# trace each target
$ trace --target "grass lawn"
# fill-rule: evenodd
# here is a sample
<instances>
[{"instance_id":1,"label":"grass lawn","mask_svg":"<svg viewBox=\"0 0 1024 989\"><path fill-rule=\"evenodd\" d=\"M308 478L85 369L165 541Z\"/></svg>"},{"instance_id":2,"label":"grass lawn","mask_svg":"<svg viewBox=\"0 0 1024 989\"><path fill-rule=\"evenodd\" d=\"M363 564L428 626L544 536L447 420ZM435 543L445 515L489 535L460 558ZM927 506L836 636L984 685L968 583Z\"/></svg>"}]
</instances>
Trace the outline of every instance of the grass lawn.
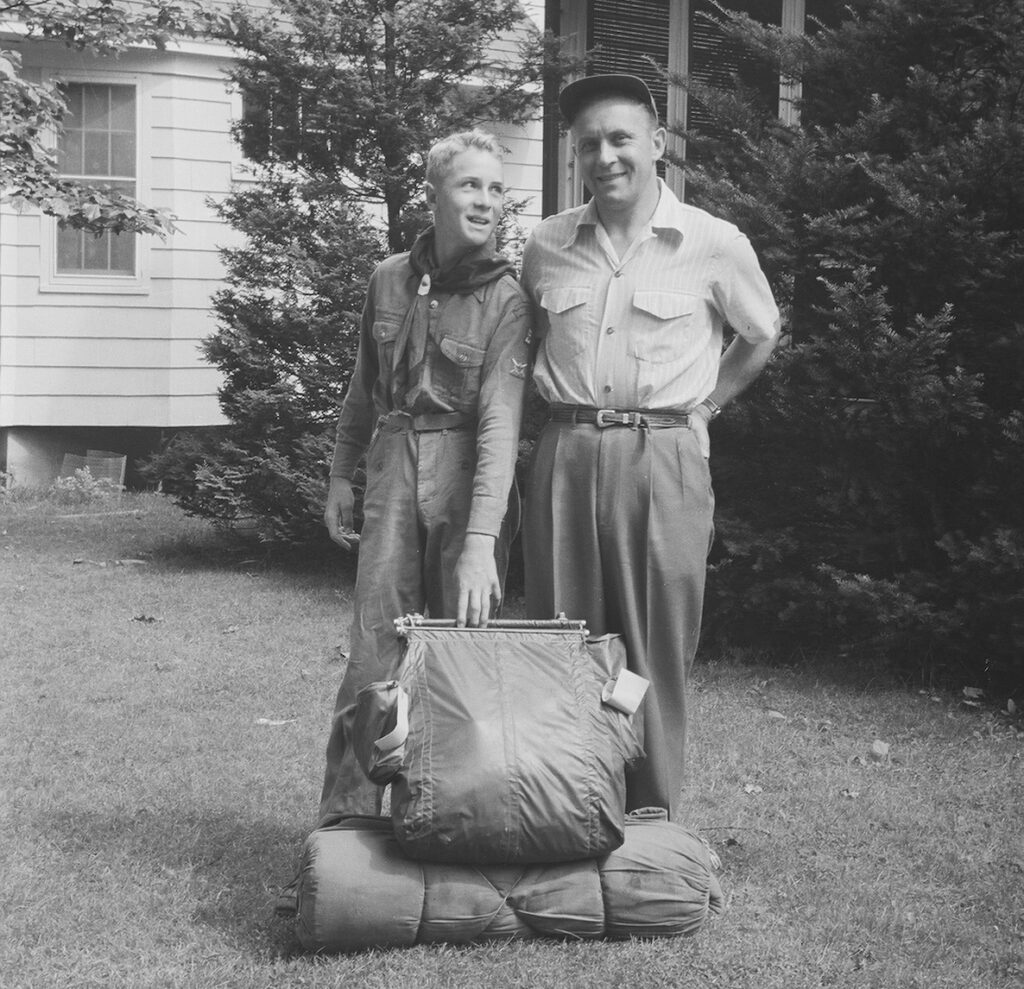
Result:
<instances>
[{"instance_id":1,"label":"grass lawn","mask_svg":"<svg viewBox=\"0 0 1024 989\"><path fill-rule=\"evenodd\" d=\"M154 494L89 508L0 501L0 984L9 989L291 987L704 987L783 989L824 986L1010 989L1024 984L1023 733L1004 716L944 695L846 676L842 682L799 669L772 669L701 658L696 675L688 819L720 852L727 912L693 939L626 943L529 942L415 949L324 959L299 954L289 925L271 912L276 891L291 877L301 841L314 817L330 710L342 670L352 582L349 562L284 564L230 543ZM889 744L888 754L876 761L869 752L875 739Z\"/></svg>"}]
</instances>

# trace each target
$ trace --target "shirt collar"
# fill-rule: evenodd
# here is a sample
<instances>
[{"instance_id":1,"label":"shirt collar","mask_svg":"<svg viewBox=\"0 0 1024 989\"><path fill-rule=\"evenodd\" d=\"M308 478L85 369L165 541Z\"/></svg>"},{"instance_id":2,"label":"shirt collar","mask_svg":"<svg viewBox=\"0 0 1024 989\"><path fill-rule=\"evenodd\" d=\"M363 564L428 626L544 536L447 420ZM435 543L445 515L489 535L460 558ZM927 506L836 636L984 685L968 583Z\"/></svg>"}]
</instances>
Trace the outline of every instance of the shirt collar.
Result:
<instances>
[{"instance_id":1,"label":"shirt collar","mask_svg":"<svg viewBox=\"0 0 1024 989\"><path fill-rule=\"evenodd\" d=\"M674 233L681 239L683 235L682 205L676 196L665 184L662 179L658 178L659 200L649 225L650 230L656 233ZM600 222L595 202L592 198L580 212L565 244L561 245L563 250L568 249L574 245L582 227L595 227Z\"/></svg>"}]
</instances>

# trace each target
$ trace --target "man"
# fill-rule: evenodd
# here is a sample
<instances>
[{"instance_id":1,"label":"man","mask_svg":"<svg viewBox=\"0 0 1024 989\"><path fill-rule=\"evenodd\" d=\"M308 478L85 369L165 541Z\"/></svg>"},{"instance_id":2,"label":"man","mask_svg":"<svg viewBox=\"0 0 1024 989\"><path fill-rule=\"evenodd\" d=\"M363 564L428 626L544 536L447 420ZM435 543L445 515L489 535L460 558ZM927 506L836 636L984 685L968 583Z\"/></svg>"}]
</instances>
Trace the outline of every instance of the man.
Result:
<instances>
[{"instance_id":1,"label":"man","mask_svg":"<svg viewBox=\"0 0 1024 989\"><path fill-rule=\"evenodd\" d=\"M500 599L507 557L508 528L502 528L513 480L530 335L529 306L507 260L494 255L494 236L504 197L501 150L493 136L472 130L439 141L428 154L425 192L434 225L418 238L411 252L390 257L377 268L370 280L355 371L340 414L324 521L332 538L345 549L354 547L352 476L365 453L367 479L348 666L337 697L320 808L320 827L346 816L378 812L378 793L363 776L353 756L349 735L356 694L366 683L387 678L400 650L393 620L413 611L474 626L485 624Z\"/></svg>"},{"instance_id":2,"label":"man","mask_svg":"<svg viewBox=\"0 0 1024 989\"><path fill-rule=\"evenodd\" d=\"M627 781L628 810L657 805L678 819L686 728L686 682L698 639L714 503L709 470L709 424L764 368L778 337L779 313L748 240L734 226L680 202L657 177L656 166L667 144L650 91L637 76L601 75L578 80L561 91L558 104L570 128L577 164L592 201L543 221L531 234L524 253L523 283L536 305L539 349L533 374L540 395L550 406L550 418L537 441L527 494L524 533L528 615L539 618L561 613L585 620L592 634L623 633L631 670L652 682L644 706L645 765ZM723 325L728 324L736 334L723 355Z\"/></svg>"}]
</instances>

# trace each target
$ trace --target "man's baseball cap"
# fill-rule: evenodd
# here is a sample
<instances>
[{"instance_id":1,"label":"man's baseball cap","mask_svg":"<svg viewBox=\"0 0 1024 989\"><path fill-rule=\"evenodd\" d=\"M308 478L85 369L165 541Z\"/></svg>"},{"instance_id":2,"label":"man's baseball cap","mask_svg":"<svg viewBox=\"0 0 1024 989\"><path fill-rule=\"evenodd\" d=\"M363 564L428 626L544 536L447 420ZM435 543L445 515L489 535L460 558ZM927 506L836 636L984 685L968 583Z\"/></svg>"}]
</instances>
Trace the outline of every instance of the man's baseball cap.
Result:
<instances>
[{"instance_id":1,"label":"man's baseball cap","mask_svg":"<svg viewBox=\"0 0 1024 989\"><path fill-rule=\"evenodd\" d=\"M658 112L652 95L646 83L638 76L627 74L598 74L581 78L569 84L562 89L558 97L558 104L564 118L570 126L583 105L590 100L610 96L625 96L650 108L655 118L658 119Z\"/></svg>"}]
</instances>

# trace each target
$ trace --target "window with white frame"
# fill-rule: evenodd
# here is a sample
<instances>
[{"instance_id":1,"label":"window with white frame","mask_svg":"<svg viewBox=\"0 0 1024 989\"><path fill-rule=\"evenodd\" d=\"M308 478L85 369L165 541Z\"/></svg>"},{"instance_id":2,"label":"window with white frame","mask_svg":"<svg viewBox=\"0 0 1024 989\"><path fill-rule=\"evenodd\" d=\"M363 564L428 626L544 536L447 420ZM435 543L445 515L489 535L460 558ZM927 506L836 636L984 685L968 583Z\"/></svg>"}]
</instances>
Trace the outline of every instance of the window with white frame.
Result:
<instances>
[{"instance_id":1,"label":"window with white frame","mask_svg":"<svg viewBox=\"0 0 1024 989\"><path fill-rule=\"evenodd\" d=\"M137 159L136 86L90 82L65 82L61 87L68 105L68 111L58 145L59 166L62 177L99 187L108 187L132 197L136 195ZM56 237L56 275L135 277L136 273L136 235L105 233L98 237L88 232L70 229L58 229Z\"/></svg>"}]
</instances>

